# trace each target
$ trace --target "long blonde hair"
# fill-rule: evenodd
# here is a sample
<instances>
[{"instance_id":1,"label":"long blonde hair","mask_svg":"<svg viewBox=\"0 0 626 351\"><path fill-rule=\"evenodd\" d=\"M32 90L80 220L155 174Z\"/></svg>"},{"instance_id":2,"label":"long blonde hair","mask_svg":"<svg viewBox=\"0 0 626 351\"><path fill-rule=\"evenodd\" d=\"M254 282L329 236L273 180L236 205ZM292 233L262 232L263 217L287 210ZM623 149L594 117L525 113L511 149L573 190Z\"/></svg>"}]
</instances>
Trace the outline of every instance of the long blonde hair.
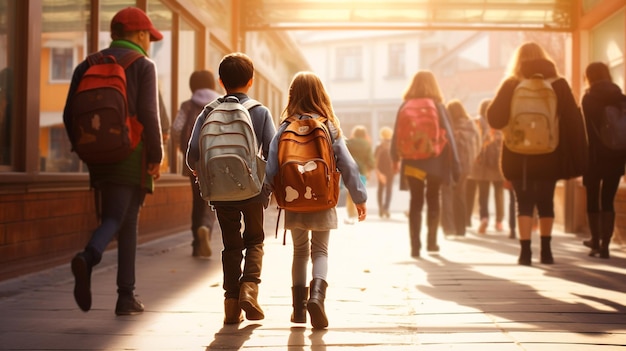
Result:
<instances>
[{"instance_id":1,"label":"long blonde hair","mask_svg":"<svg viewBox=\"0 0 626 351\"><path fill-rule=\"evenodd\" d=\"M512 57L507 71L509 77L514 77L518 79L522 79L524 77L521 71L522 62L530 60L539 59L544 59L554 63L552 59L540 45L535 42L526 42L519 46L516 51Z\"/></svg>"},{"instance_id":2,"label":"long blonde hair","mask_svg":"<svg viewBox=\"0 0 626 351\"><path fill-rule=\"evenodd\" d=\"M406 101L413 98L425 98L423 97L431 98L437 102L443 102L444 99L436 79L432 72L427 70L420 70L414 75L410 85L406 90L403 96L403 100Z\"/></svg>"},{"instance_id":3,"label":"long blonde hair","mask_svg":"<svg viewBox=\"0 0 626 351\"><path fill-rule=\"evenodd\" d=\"M340 123L335 114L329 97L320 78L313 72L302 71L295 74L290 85L288 99L288 103L281 115L281 122L292 116L296 115L309 114L313 113L327 118L336 128L341 136Z\"/></svg>"}]
</instances>

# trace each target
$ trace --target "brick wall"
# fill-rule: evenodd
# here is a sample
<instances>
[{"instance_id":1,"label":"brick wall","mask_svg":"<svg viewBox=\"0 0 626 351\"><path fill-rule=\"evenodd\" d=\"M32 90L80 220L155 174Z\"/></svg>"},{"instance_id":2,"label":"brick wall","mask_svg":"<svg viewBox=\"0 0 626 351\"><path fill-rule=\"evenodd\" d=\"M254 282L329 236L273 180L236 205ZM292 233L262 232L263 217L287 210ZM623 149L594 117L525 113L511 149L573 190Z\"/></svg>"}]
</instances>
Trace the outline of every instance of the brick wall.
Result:
<instances>
[{"instance_id":1,"label":"brick wall","mask_svg":"<svg viewBox=\"0 0 626 351\"><path fill-rule=\"evenodd\" d=\"M68 262L75 253L83 248L97 224L93 194L90 190L62 190L20 194L0 194L0 271L0 280L6 279ZM158 187L153 195L148 195L140 213L139 234L139 243L151 240L190 228L191 194L187 182L176 185ZM113 248L116 244L112 242L109 248Z\"/></svg>"}]
</instances>

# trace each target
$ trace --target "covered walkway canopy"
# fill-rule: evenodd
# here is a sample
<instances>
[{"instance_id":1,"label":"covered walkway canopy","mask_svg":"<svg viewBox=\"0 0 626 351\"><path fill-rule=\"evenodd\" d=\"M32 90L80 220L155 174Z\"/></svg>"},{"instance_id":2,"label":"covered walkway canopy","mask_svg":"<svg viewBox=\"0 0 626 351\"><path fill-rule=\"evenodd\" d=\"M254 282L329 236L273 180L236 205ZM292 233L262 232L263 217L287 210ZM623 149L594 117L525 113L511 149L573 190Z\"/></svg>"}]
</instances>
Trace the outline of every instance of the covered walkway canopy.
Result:
<instances>
[{"instance_id":1,"label":"covered walkway canopy","mask_svg":"<svg viewBox=\"0 0 626 351\"><path fill-rule=\"evenodd\" d=\"M240 0L241 9L240 29L244 31L287 29L291 30L306 29L459 29L484 30L500 29L562 31L572 31L574 14L578 1L566 0L385 0L260 0Z\"/></svg>"}]
</instances>

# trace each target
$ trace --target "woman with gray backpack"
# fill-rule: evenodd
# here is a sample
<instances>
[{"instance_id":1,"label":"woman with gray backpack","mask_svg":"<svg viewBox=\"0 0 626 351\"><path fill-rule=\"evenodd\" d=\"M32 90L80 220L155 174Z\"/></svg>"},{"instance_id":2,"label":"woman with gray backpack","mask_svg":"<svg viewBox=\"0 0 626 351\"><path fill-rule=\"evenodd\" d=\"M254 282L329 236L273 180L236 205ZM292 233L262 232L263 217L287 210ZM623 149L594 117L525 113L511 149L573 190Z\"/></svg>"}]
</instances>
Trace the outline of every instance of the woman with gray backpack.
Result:
<instances>
[{"instance_id":1,"label":"woman with gray backpack","mask_svg":"<svg viewBox=\"0 0 626 351\"><path fill-rule=\"evenodd\" d=\"M613 83L609 69L604 63L594 62L587 66L585 74L588 87L582 99L582 109L585 120L589 146L589 168L583 176L583 183L586 189L587 215L592 239L586 240L582 243L591 249L588 256L606 258L610 258L609 245L613 234L615 218L614 200L621 178L625 174L626 150L610 143L611 136L603 132L602 124L609 126L608 130L619 131L620 125L611 125L610 118L606 113L607 108L618 107L617 111L623 111L626 106L626 97L618 86Z\"/></svg>"}]
</instances>

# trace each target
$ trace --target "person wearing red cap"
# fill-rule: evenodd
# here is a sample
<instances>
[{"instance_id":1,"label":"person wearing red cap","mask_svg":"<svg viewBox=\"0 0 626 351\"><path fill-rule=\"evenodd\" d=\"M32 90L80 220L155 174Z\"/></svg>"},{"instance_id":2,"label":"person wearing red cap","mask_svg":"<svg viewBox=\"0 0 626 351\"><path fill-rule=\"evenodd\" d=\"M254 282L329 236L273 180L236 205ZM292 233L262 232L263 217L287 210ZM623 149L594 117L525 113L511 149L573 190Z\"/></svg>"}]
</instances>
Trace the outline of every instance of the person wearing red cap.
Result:
<instances>
[{"instance_id":1,"label":"person wearing red cap","mask_svg":"<svg viewBox=\"0 0 626 351\"><path fill-rule=\"evenodd\" d=\"M155 63L147 57L151 42L161 40L163 36L153 25L148 16L139 8L129 7L118 12L111 21L111 36L113 40L110 47L100 51L106 56L113 56L118 61L133 51L141 55L126 68L128 110L131 115L136 115L143 128L141 140L138 145L128 157L121 162L110 164L87 164L90 176L90 185L94 188L99 212L100 225L94 230L84 250L76 254L70 263L75 280L74 297L80 309L86 312L90 310L92 305L91 286L91 276L93 267L99 263L106 248L113 238L117 238L118 245L117 300L115 311L116 315L131 315L144 312L144 305L135 297L135 261L139 212L147 193L152 193L154 189L154 181L160 177L160 167L163 157L162 135L159 114L157 78ZM90 67L86 59L75 68L67 98L64 114L64 123L72 144L72 120L69 108L73 102L74 94L84 73Z\"/></svg>"}]
</instances>

